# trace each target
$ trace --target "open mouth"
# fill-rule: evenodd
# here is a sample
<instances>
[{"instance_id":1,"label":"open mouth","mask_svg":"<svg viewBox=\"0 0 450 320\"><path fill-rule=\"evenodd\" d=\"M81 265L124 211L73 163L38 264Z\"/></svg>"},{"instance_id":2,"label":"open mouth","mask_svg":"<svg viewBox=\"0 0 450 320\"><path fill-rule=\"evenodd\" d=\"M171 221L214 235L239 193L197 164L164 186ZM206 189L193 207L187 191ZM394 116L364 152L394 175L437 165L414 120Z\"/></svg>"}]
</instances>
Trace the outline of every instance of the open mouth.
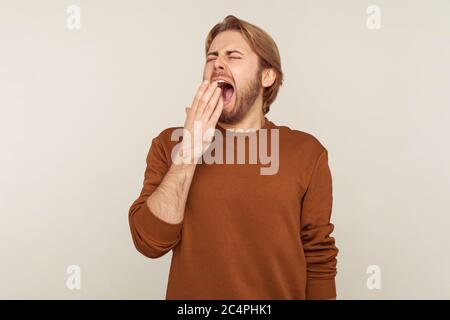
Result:
<instances>
[{"instance_id":1,"label":"open mouth","mask_svg":"<svg viewBox=\"0 0 450 320\"><path fill-rule=\"evenodd\" d=\"M223 80L216 80L217 84L222 90L222 96L224 104L225 105L229 103L232 99L235 90L233 86L233 85Z\"/></svg>"}]
</instances>

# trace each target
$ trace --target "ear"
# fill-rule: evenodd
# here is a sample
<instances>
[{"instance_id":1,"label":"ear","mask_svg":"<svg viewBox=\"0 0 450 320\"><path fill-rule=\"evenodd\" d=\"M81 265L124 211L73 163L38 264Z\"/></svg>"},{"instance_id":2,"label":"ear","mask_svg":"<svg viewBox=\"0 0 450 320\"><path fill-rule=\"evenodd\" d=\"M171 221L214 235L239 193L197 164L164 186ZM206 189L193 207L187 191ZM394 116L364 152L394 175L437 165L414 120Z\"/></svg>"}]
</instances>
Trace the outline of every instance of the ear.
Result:
<instances>
[{"instance_id":1,"label":"ear","mask_svg":"<svg viewBox=\"0 0 450 320\"><path fill-rule=\"evenodd\" d=\"M273 68L267 68L262 71L262 76L261 74L262 80L261 78L262 86L265 87L270 87L275 82L276 78L276 74Z\"/></svg>"}]
</instances>

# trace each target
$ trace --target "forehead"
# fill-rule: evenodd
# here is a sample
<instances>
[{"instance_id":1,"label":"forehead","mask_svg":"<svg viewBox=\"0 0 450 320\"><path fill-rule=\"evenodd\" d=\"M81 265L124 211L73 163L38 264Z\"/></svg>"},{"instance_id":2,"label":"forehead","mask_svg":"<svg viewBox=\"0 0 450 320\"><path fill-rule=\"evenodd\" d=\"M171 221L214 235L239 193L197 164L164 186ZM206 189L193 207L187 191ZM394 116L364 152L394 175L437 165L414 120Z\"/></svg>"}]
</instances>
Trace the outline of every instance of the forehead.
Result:
<instances>
[{"instance_id":1,"label":"forehead","mask_svg":"<svg viewBox=\"0 0 450 320\"><path fill-rule=\"evenodd\" d=\"M222 32L217 35L212 42L210 46L209 51L222 51L234 49L241 51L245 54L251 54L252 50L244 38L239 31L233 30L228 30L223 32Z\"/></svg>"}]
</instances>

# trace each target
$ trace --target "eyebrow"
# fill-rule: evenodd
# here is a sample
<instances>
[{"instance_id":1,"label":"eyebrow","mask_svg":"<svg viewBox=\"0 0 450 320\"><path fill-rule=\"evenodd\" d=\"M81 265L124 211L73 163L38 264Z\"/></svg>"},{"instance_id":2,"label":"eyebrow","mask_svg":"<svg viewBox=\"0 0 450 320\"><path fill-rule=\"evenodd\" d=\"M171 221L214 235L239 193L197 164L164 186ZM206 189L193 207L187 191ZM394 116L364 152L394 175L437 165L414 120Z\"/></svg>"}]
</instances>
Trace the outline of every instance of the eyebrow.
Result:
<instances>
[{"instance_id":1,"label":"eyebrow","mask_svg":"<svg viewBox=\"0 0 450 320\"><path fill-rule=\"evenodd\" d=\"M241 51L237 50L228 50L227 49L226 54L229 55L233 53L238 53L242 55L244 55ZM213 52L209 52L207 55L207 56L212 55L218 56L218 51L211 51Z\"/></svg>"}]
</instances>

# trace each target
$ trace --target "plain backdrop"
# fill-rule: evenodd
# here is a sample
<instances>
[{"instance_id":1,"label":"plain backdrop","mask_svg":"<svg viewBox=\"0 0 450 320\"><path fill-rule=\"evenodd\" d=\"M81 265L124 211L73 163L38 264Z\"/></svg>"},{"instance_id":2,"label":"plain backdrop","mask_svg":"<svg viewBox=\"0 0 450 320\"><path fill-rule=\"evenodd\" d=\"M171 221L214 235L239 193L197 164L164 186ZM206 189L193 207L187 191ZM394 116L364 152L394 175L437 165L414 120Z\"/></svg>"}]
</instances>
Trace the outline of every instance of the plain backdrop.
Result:
<instances>
[{"instance_id":1,"label":"plain backdrop","mask_svg":"<svg viewBox=\"0 0 450 320\"><path fill-rule=\"evenodd\" d=\"M339 249L337 285L339 299L450 299L450 258L449 253L450 197L450 1L377 0L310 1L188 1L50 0L46 1L0 0L0 298L78 299L82 298L164 299L171 253L153 261L138 253L132 243L128 222L128 209L141 190L146 157L152 138L165 128L184 124L184 107L189 105L201 80L204 60L204 41L208 31L229 13L264 28L275 40L281 53L285 81L267 117L275 123L313 134L328 150L333 179L334 196L332 221L336 226L334 234ZM66 267L77 264L81 269L81 290L68 290ZM81 30L69 30L66 24L70 4L81 8ZM367 7L377 5L381 11L381 29L369 29ZM367 285L369 266L377 266L381 272L381 288L370 290Z\"/></svg>"}]
</instances>

